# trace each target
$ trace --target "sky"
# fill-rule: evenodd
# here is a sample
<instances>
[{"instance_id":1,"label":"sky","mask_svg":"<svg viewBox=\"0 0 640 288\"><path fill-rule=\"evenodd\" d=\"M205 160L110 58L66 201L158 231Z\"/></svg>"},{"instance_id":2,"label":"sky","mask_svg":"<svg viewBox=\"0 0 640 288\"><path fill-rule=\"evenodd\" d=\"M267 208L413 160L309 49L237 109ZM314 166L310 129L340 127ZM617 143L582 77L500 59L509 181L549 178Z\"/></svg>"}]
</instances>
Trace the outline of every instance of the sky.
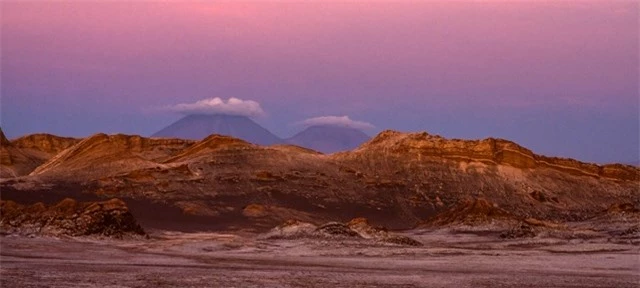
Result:
<instances>
[{"instance_id":1,"label":"sky","mask_svg":"<svg viewBox=\"0 0 640 288\"><path fill-rule=\"evenodd\" d=\"M370 136L388 128L405 132L424 131L450 138L477 139L492 137L510 139L540 154L573 158L594 163L635 162L639 160L639 5L637 1L353 1L276 1L272 2L178 1L0 1L0 125L9 138L40 132L81 138L99 132L150 135L184 116L185 111L218 97L225 106L232 97L257 112L249 116L280 137L289 137L304 128L297 124L322 119L347 119L361 124Z\"/></svg>"}]
</instances>

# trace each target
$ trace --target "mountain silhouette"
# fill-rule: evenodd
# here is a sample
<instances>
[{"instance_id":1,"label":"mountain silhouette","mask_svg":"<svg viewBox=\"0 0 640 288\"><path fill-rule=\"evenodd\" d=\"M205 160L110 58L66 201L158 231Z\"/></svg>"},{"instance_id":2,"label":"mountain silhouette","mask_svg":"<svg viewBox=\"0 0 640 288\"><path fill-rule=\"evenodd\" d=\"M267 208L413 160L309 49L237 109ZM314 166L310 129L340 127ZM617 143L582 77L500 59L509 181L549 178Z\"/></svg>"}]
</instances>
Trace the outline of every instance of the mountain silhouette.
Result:
<instances>
[{"instance_id":1,"label":"mountain silhouette","mask_svg":"<svg viewBox=\"0 0 640 288\"><path fill-rule=\"evenodd\" d=\"M352 150L370 139L370 137L361 131L353 128L325 125L320 125L316 126L311 126L290 138L286 140L287 143L296 145L315 150L324 153L332 153L341 151Z\"/></svg>"},{"instance_id":2,"label":"mountain silhouette","mask_svg":"<svg viewBox=\"0 0 640 288\"><path fill-rule=\"evenodd\" d=\"M259 145L269 145L283 143L281 139L246 116L241 116L217 114L215 115L188 115L152 135L152 137L175 138L200 140L212 134L217 134L235 137Z\"/></svg>"}]
</instances>

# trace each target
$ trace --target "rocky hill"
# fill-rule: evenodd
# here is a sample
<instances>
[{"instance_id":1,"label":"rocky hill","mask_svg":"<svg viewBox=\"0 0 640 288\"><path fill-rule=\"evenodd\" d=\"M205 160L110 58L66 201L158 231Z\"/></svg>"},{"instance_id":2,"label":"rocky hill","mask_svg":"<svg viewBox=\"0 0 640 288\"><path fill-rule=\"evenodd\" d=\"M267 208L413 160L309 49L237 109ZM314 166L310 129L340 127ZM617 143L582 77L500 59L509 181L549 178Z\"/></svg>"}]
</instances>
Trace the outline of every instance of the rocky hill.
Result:
<instances>
[{"instance_id":1,"label":"rocky hill","mask_svg":"<svg viewBox=\"0 0 640 288\"><path fill-rule=\"evenodd\" d=\"M77 143L79 139L65 137L61 137L49 134L33 134L10 141L5 136L0 128L0 138L1 142L0 149L0 162L2 165L0 168L0 178L15 177L26 175L30 173L36 168L63 150Z\"/></svg>"},{"instance_id":2,"label":"rocky hill","mask_svg":"<svg viewBox=\"0 0 640 288\"><path fill-rule=\"evenodd\" d=\"M44 162L43 157L38 157L40 153L33 154L18 147L15 147L5 136L0 128L0 178L18 177L29 173Z\"/></svg>"},{"instance_id":3,"label":"rocky hill","mask_svg":"<svg viewBox=\"0 0 640 288\"><path fill-rule=\"evenodd\" d=\"M30 175L40 175L64 179L73 178L81 178L85 175L99 175L106 176L138 169L145 167L155 167L166 159L192 145L194 141L178 139L151 139L138 136L97 134L80 141L59 153L33 171Z\"/></svg>"},{"instance_id":4,"label":"rocky hill","mask_svg":"<svg viewBox=\"0 0 640 288\"><path fill-rule=\"evenodd\" d=\"M569 159L545 157L509 141L500 139L468 140L447 139L425 133L404 133L385 131L353 151L326 155L296 146L280 145L264 147L226 136L212 135L198 142L175 139L153 139L136 136L98 134L83 140L57 154L26 177L4 180L1 184L3 199L26 201L43 198L54 202L70 196L117 197L130 204L136 217L154 225L161 225L167 221L185 221L179 227L186 228L197 223L201 229L248 229L267 230L291 218L317 225L331 221L346 222L355 217L367 217L372 224L397 229L410 228L433 219L442 219L435 223L468 222L463 214L473 214L473 220L485 212L499 211L512 220L532 218L547 221L571 221L588 219L617 204L640 205L640 169L620 164L600 166ZM167 220L162 214L173 215L174 220Z\"/></svg>"}]
</instances>

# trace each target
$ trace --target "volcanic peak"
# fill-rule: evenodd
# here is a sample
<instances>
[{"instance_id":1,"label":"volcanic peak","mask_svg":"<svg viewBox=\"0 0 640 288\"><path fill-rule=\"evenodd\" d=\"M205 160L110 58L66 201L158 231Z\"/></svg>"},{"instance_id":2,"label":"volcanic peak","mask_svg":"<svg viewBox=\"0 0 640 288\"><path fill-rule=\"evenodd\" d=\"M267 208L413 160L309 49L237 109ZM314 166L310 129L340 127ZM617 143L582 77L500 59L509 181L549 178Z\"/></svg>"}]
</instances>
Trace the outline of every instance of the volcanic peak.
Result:
<instances>
[{"instance_id":1,"label":"volcanic peak","mask_svg":"<svg viewBox=\"0 0 640 288\"><path fill-rule=\"evenodd\" d=\"M348 127L332 125L315 125L309 127L286 140L287 143L309 148L324 153L333 153L335 152L351 150L359 146L370 139L368 135L357 129Z\"/></svg>"}]
</instances>

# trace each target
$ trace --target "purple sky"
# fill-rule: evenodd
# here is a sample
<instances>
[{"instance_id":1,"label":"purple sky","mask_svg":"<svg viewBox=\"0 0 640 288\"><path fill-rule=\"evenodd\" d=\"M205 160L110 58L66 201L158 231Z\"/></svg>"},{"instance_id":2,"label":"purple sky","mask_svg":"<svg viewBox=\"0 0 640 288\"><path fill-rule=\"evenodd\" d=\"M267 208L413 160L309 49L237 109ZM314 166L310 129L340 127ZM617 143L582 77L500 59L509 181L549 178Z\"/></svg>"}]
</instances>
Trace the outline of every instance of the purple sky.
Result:
<instances>
[{"instance_id":1,"label":"purple sky","mask_svg":"<svg viewBox=\"0 0 640 288\"><path fill-rule=\"evenodd\" d=\"M10 138L40 131L69 136L85 136L99 132L150 135L183 115L158 108L216 97L256 100L267 115L254 119L280 137L288 137L302 128L295 124L308 118L335 115L372 123L376 128L365 131L372 135L386 128L404 131L426 131L447 137L464 138L500 137L513 140L539 153L596 162L637 161L639 154L639 30L637 1L430 1L396 3L386 2L279 3L137 2L42 2L2 1L1 6L1 126Z\"/></svg>"}]
</instances>

